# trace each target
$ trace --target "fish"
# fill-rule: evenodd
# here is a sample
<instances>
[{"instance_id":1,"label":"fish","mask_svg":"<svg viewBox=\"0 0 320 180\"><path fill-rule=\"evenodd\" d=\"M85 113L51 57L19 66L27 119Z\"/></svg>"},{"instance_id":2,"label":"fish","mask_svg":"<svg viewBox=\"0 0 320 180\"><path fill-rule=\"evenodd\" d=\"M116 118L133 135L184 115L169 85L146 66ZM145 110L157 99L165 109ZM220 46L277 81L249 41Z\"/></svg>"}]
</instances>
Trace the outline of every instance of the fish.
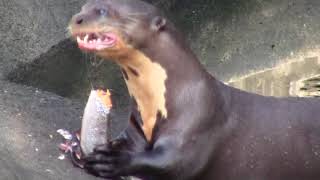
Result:
<instances>
[{"instance_id":1,"label":"fish","mask_svg":"<svg viewBox=\"0 0 320 180\"><path fill-rule=\"evenodd\" d=\"M110 139L110 134L111 128L110 130L111 118L110 114L112 107L111 94L109 90L105 91L100 89L96 90L92 90L85 108L84 113L82 120L80 139L80 143L81 149L84 155L87 155L93 152L94 148L99 145L106 144Z\"/></svg>"},{"instance_id":2,"label":"fish","mask_svg":"<svg viewBox=\"0 0 320 180\"><path fill-rule=\"evenodd\" d=\"M111 117L112 105L111 94L109 90L95 89L97 90L91 90L87 103L84 110L83 116L81 122L81 128L79 131L73 132L64 129L60 129L56 131L64 138L64 142L59 145L59 149L65 154L71 155L69 156L74 165L78 167L83 168L83 163L82 158L88 155L93 152L95 147L99 145L106 144L110 141L111 137Z\"/></svg>"}]
</instances>

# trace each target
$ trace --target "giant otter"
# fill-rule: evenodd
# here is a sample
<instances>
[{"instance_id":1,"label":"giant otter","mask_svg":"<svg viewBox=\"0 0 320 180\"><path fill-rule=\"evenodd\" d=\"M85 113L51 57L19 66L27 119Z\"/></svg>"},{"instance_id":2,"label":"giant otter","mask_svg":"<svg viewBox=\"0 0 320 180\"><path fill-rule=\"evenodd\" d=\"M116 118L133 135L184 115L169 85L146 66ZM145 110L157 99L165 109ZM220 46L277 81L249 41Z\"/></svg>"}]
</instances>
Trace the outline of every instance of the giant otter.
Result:
<instances>
[{"instance_id":1,"label":"giant otter","mask_svg":"<svg viewBox=\"0 0 320 180\"><path fill-rule=\"evenodd\" d=\"M70 23L70 31L81 49L92 52L106 59L110 59L120 66L132 100L132 105L128 127L118 138L105 145L98 146L93 153L85 157L85 169L91 174L102 177L116 179L123 176L135 176L145 180L290 180L320 180L320 101L316 99L266 97L241 91L225 85L213 77L204 69L179 32L169 20L153 6L138 0L92 0L82 7L81 12L73 17Z\"/></svg>"}]
</instances>

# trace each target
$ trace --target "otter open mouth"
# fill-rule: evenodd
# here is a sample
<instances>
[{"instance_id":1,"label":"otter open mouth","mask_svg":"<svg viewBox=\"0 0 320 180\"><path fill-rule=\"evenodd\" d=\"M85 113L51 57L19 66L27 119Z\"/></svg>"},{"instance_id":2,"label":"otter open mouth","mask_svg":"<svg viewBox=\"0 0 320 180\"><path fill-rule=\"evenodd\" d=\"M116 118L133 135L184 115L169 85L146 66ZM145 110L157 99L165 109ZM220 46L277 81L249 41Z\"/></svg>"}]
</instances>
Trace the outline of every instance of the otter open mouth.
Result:
<instances>
[{"instance_id":1,"label":"otter open mouth","mask_svg":"<svg viewBox=\"0 0 320 180\"><path fill-rule=\"evenodd\" d=\"M84 50L91 51L101 51L101 50L113 47L116 43L117 39L115 34L113 33L107 32L109 33L85 33L77 35L76 34L77 41L79 48Z\"/></svg>"}]
</instances>

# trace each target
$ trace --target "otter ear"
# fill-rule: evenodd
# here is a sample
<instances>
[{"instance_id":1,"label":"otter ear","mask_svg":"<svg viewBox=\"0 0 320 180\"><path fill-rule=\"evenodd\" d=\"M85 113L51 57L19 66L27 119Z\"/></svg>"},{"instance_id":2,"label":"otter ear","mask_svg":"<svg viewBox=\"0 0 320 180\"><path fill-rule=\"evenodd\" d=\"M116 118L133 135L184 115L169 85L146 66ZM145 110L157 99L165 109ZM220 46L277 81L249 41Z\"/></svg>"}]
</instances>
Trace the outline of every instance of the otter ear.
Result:
<instances>
[{"instance_id":1,"label":"otter ear","mask_svg":"<svg viewBox=\"0 0 320 180\"><path fill-rule=\"evenodd\" d=\"M151 28L156 31L160 31L161 30L165 27L166 23L166 19L162 17L158 16L157 16L153 18L151 24Z\"/></svg>"}]
</instances>

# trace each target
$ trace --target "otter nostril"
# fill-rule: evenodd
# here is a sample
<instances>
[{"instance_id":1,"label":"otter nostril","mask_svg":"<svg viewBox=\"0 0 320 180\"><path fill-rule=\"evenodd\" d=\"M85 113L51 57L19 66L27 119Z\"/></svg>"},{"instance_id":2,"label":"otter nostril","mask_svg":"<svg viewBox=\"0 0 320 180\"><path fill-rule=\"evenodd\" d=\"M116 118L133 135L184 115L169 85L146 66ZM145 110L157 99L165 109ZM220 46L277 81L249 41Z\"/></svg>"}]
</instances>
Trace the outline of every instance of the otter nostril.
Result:
<instances>
[{"instance_id":1,"label":"otter nostril","mask_svg":"<svg viewBox=\"0 0 320 180\"><path fill-rule=\"evenodd\" d=\"M76 20L76 24L80 25L81 24L83 23L83 19L81 18Z\"/></svg>"}]
</instances>

